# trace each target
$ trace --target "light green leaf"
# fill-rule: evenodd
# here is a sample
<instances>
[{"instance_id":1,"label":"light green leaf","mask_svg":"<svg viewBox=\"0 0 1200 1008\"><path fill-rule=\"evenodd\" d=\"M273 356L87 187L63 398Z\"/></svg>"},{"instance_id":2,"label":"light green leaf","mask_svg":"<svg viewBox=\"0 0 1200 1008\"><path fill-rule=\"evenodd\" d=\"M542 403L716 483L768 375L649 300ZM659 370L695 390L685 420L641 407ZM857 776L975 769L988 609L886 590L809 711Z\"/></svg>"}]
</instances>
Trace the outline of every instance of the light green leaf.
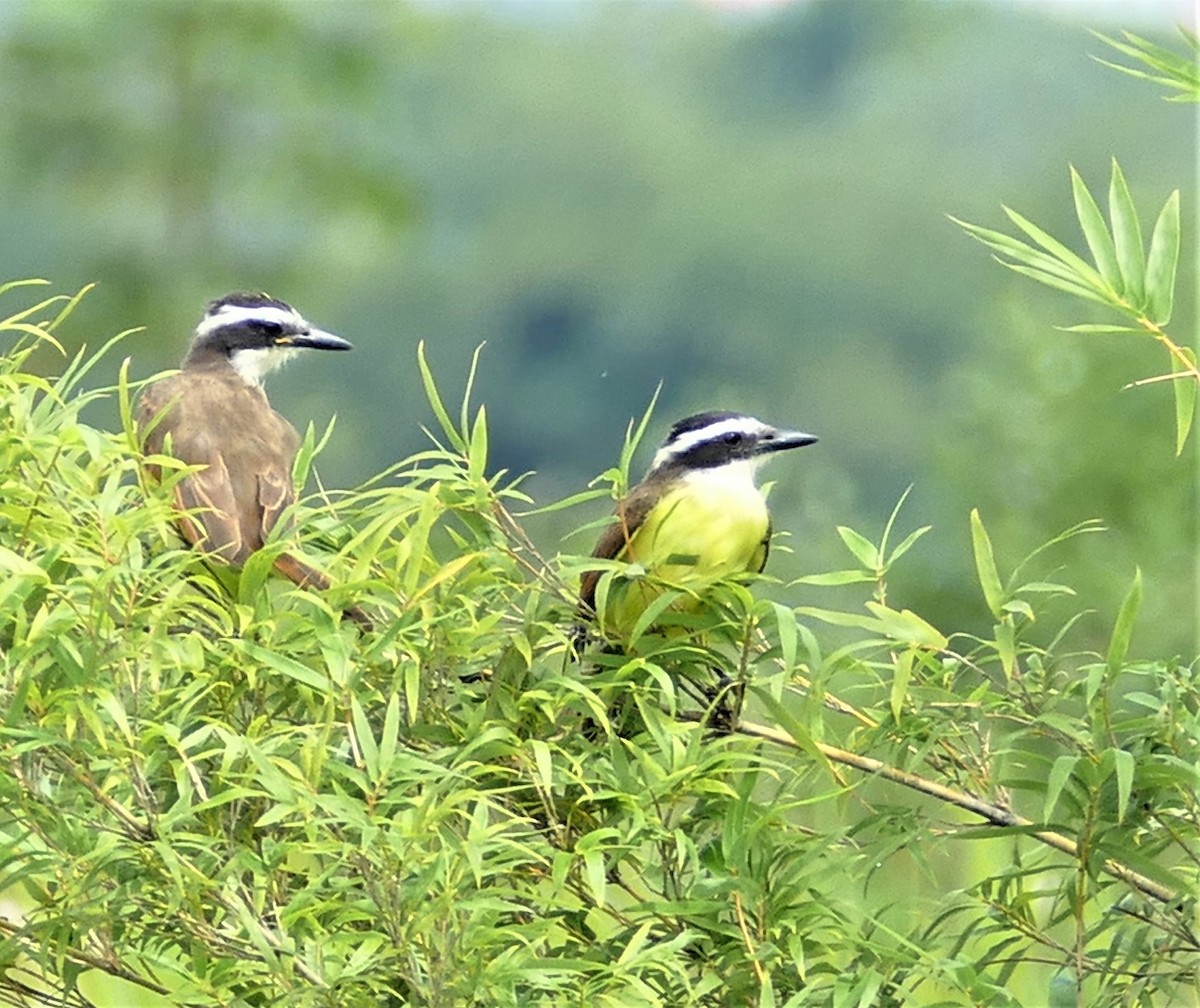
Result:
<instances>
[{"instance_id":1,"label":"light green leaf","mask_svg":"<svg viewBox=\"0 0 1200 1008\"><path fill-rule=\"evenodd\" d=\"M911 680L914 660L914 652L908 648L898 653L893 664L893 674L890 695L890 705L893 717L896 722L900 722L904 703L907 697L908 687Z\"/></svg>"},{"instance_id":2,"label":"light green leaf","mask_svg":"<svg viewBox=\"0 0 1200 1008\"><path fill-rule=\"evenodd\" d=\"M1127 812L1129 800L1131 795L1134 775L1134 758L1130 752L1115 748L1112 752L1117 781L1117 789L1118 809L1117 816L1118 822L1123 822Z\"/></svg>"},{"instance_id":3,"label":"light green leaf","mask_svg":"<svg viewBox=\"0 0 1200 1008\"><path fill-rule=\"evenodd\" d=\"M866 602L866 607L877 619L881 628L886 635L898 641L917 647L940 651L945 649L948 643L944 635L921 617L909 610L895 610L875 602Z\"/></svg>"},{"instance_id":4,"label":"light green leaf","mask_svg":"<svg viewBox=\"0 0 1200 1008\"><path fill-rule=\"evenodd\" d=\"M1106 324L1081 324L1069 326L1055 326L1054 328L1063 332L1072 332L1086 334L1103 334L1132 333L1145 336L1145 329L1129 326L1121 326Z\"/></svg>"},{"instance_id":5,"label":"light green leaf","mask_svg":"<svg viewBox=\"0 0 1200 1008\"><path fill-rule=\"evenodd\" d=\"M1031 278L1049 287L1089 300L1112 307L1113 301L1083 286L1060 278L1046 272L1006 261L1002 259L997 259L1001 264L1014 271Z\"/></svg>"},{"instance_id":6,"label":"light green leaf","mask_svg":"<svg viewBox=\"0 0 1200 1008\"><path fill-rule=\"evenodd\" d=\"M1042 817L1045 822L1050 822L1061 792L1072 775L1080 757L1072 755L1062 755L1057 758L1052 766L1047 778L1047 787Z\"/></svg>"},{"instance_id":7,"label":"light green leaf","mask_svg":"<svg viewBox=\"0 0 1200 1008\"><path fill-rule=\"evenodd\" d=\"M1114 244L1101 210L1076 169L1072 166L1070 171L1074 200L1079 223L1100 274L1118 295L1123 292L1123 283L1116 256Z\"/></svg>"},{"instance_id":8,"label":"light green leaf","mask_svg":"<svg viewBox=\"0 0 1200 1008\"><path fill-rule=\"evenodd\" d=\"M1142 590L1142 577L1139 569L1137 569L1129 590L1126 595L1119 610L1110 639L1106 660L1107 673L1111 676L1119 672L1126 658L1134 626L1140 605Z\"/></svg>"},{"instance_id":9,"label":"light green leaf","mask_svg":"<svg viewBox=\"0 0 1200 1008\"><path fill-rule=\"evenodd\" d=\"M1103 276L1082 258L1037 225L1005 205L1003 209L1009 219L1054 257L1069 269L1078 283L1089 287L1102 289L1107 286Z\"/></svg>"},{"instance_id":10,"label":"light green leaf","mask_svg":"<svg viewBox=\"0 0 1200 1008\"><path fill-rule=\"evenodd\" d=\"M837 526L837 532L847 547L866 569L873 571L878 569L880 565L880 559L877 548L861 534L846 526Z\"/></svg>"},{"instance_id":11,"label":"light green leaf","mask_svg":"<svg viewBox=\"0 0 1200 1008\"><path fill-rule=\"evenodd\" d=\"M828 572L800 577L793 583L817 586L836 586L859 583L869 583L875 580L874 575L859 569Z\"/></svg>"},{"instance_id":12,"label":"light green leaf","mask_svg":"<svg viewBox=\"0 0 1200 1008\"><path fill-rule=\"evenodd\" d=\"M1179 189L1173 191L1164 205L1156 222L1146 264L1145 282L1146 290L1146 312L1151 321L1160 326L1166 325L1171 318L1180 242Z\"/></svg>"},{"instance_id":13,"label":"light green leaf","mask_svg":"<svg viewBox=\"0 0 1200 1008\"><path fill-rule=\"evenodd\" d=\"M1005 595L996 566L992 545L977 509L972 509L970 516L971 537L978 576L988 608L992 615L998 619L1002 616Z\"/></svg>"},{"instance_id":14,"label":"light green leaf","mask_svg":"<svg viewBox=\"0 0 1200 1008\"><path fill-rule=\"evenodd\" d=\"M1180 455L1187 440L1193 423L1197 396L1200 384L1193 375L1183 378L1178 378L1172 382L1174 397L1176 428L1176 454ZM1191 368L1196 369L1196 355L1190 348L1182 347L1181 351L1186 357ZM1184 364L1173 355L1171 359L1173 372L1177 373L1184 370Z\"/></svg>"},{"instance_id":15,"label":"light green leaf","mask_svg":"<svg viewBox=\"0 0 1200 1008\"><path fill-rule=\"evenodd\" d=\"M1112 173L1109 198L1109 211L1116 254L1122 277L1125 297L1140 311L1145 303L1145 262L1140 225L1127 183L1118 163L1114 158L1112 165Z\"/></svg>"}]
</instances>

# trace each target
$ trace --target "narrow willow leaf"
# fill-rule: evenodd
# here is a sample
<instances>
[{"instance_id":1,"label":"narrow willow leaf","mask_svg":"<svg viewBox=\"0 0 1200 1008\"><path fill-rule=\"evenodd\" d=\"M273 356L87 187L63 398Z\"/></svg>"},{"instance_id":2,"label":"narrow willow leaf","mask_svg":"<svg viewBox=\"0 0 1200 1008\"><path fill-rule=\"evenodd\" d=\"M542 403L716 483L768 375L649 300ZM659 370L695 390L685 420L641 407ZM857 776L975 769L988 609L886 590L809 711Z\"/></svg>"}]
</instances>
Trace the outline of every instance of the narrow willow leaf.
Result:
<instances>
[{"instance_id":1,"label":"narrow willow leaf","mask_svg":"<svg viewBox=\"0 0 1200 1008\"><path fill-rule=\"evenodd\" d=\"M975 561L980 584L989 610L995 618L1001 619L1003 611L1004 593L996 565L992 545L977 508L971 510L970 517L970 528Z\"/></svg>"},{"instance_id":2,"label":"narrow willow leaf","mask_svg":"<svg viewBox=\"0 0 1200 1008\"><path fill-rule=\"evenodd\" d=\"M1006 614L995 626L995 642L1006 682L1011 682L1015 674L1016 666L1016 650L1015 627L1011 616Z\"/></svg>"},{"instance_id":3,"label":"narrow willow leaf","mask_svg":"<svg viewBox=\"0 0 1200 1008\"><path fill-rule=\"evenodd\" d=\"M914 652L908 648L898 654L893 665L893 674L890 695L890 707L894 721L900 722L904 704L907 697L909 684L911 680L914 660Z\"/></svg>"},{"instance_id":4,"label":"narrow willow leaf","mask_svg":"<svg viewBox=\"0 0 1200 1008\"><path fill-rule=\"evenodd\" d=\"M1119 749L1112 750L1118 788L1117 792L1118 804L1117 821L1124 822L1132 789L1134 774L1134 761L1133 756L1130 752Z\"/></svg>"},{"instance_id":5,"label":"narrow willow leaf","mask_svg":"<svg viewBox=\"0 0 1200 1008\"><path fill-rule=\"evenodd\" d=\"M1058 277L1066 282L1079 283L1079 278L1077 272L1057 258L1050 255L1021 240L1000 232L967 223L951 216L950 218L964 228L970 235L997 252L1021 263Z\"/></svg>"},{"instance_id":6,"label":"narrow willow leaf","mask_svg":"<svg viewBox=\"0 0 1200 1008\"><path fill-rule=\"evenodd\" d=\"M895 610L870 600L864 605L876 617L883 632L891 638L918 648L925 648L937 651L943 651L948 645L948 639L931 624L910 610Z\"/></svg>"},{"instance_id":7,"label":"narrow willow leaf","mask_svg":"<svg viewBox=\"0 0 1200 1008\"><path fill-rule=\"evenodd\" d=\"M887 559L887 565L890 567L899 559L923 536L931 530L932 526L927 525L919 528L908 535L892 552Z\"/></svg>"},{"instance_id":8,"label":"narrow willow leaf","mask_svg":"<svg viewBox=\"0 0 1200 1008\"><path fill-rule=\"evenodd\" d=\"M818 574L803 576L797 579L792 583L816 586L834 586L872 582L876 580L874 574L858 569L826 572Z\"/></svg>"},{"instance_id":9,"label":"narrow willow leaf","mask_svg":"<svg viewBox=\"0 0 1200 1008\"><path fill-rule=\"evenodd\" d=\"M1142 576L1138 569L1118 613L1110 640L1106 658L1107 671L1111 677L1119 672L1126 658L1133 629L1140 606L1142 590Z\"/></svg>"},{"instance_id":10,"label":"narrow willow leaf","mask_svg":"<svg viewBox=\"0 0 1200 1008\"><path fill-rule=\"evenodd\" d=\"M1171 318L1180 240L1179 190L1174 190L1161 210L1155 226L1146 263L1145 280L1147 314L1151 321L1161 326L1166 325Z\"/></svg>"},{"instance_id":11,"label":"narrow willow leaf","mask_svg":"<svg viewBox=\"0 0 1200 1008\"><path fill-rule=\"evenodd\" d=\"M1073 295L1113 307L1117 307L1114 302L1089 289L1061 279L1045 272L1002 260L998 259L1001 264L1015 271L1046 285Z\"/></svg>"},{"instance_id":12,"label":"narrow willow leaf","mask_svg":"<svg viewBox=\"0 0 1200 1008\"><path fill-rule=\"evenodd\" d=\"M873 571L878 569L880 565L880 559L878 551L874 545L857 531L845 526L838 526L837 531L841 539L850 551L866 569Z\"/></svg>"},{"instance_id":13,"label":"narrow willow leaf","mask_svg":"<svg viewBox=\"0 0 1200 1008\"><path fill-rule=\"evenodd\" d=\"M1074 199L1078 220L1099 272L1117 294L1123 293L1123 285L1114 244L1101 210L1077 170L1072 165L1070 172Z\"/></svg>"},{"instance_id":14,"label":"narrow willow leaf","mask_svg":"<svg viewBox=\"0 0 1200 1008\"><path fill-rule=\"evenodd\" d=\"M1060 261L1072 271L1081 283L1101 289L1105 284L1104 279L1099 272L1065 245L1035 224L1014 210L1005 206L1004 211L1011 220L1055 258Z\"/></svg>"},{"instance_id":15,"label":"narrow willow leaf","mask_svg":"<svg viewBox=\"0 0 1200 1008\"><path fill-rule=\"evenodd\" d=\"M1180 455L1187 440L1193 423L1197 396L1200 384L1192 375L1172 381L1174 396L1176 427L1176 454ZM1196 368L1196 354L1189 348L1180 348L1182 353L1186 356L1192 368ZM1183 364L1172 355L1171 359L1173 371L1178 372L1183 370Z\"/></svg>"},{"instance_id":16,"label":"narrow willow leaf","mask_svg":"<svg viewBox=\"0 0 1200 1008\"><path fill-rule=\"evenodd\" d=\"M438 390L426 357L424 341L419 341L417 349L418 365L423 387L430 405L440 426L452 445L460 451L464 451L466 447L465 437L455 428Z\"/></svg>"},{"instance_id":17,"label":"narrow willow leaf","mask_svg":"<svg viewBox=\"0 0 1200 1008\"><path fill-rule=\"evenodd\" d=\"M1045 822L1051 821L1052 815L1062 790L1071 776L1080 758L1073 755L1063 755L1056 759L1048 775L1046 787L1046 794L1042 817Z\"/></svg>"},{"instance_id":18,"label":"narrow willow leaf","mask_svg":"<svg viewBox=\"0 0 1200 1008\"><path fill-rule=\"evenodd\" d=\"M1118 163L1113 159L1109 199L1109 211L1116 254L1122 277L1125 296L1139 311L1145 304L1145 260L1140 225L1127 183Z\"/></svg>"},{"instance_id":19,"label":"narrow willow leaf","mask_svg":"<svg viewBox=\"0 0 1200 1008\"><path fill-rule=\"evenodd\" d=\"M1071 332L1087 334L1105 334L1130 333L1145 335L1145 330L1136 327L1099 324L1081 324L1069 326L1055 326L1054 328L1063 332Z\"/></svg>"}]
</instances>

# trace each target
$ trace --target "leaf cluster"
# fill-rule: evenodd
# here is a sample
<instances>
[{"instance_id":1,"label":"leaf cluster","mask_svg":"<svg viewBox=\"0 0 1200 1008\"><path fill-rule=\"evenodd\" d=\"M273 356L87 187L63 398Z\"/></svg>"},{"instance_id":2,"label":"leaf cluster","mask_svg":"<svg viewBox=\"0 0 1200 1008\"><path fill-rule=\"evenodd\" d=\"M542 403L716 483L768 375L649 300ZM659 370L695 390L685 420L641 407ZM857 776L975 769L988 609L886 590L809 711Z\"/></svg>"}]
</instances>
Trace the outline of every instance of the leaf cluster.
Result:
<instances>
[{"instance_id":1,"label":"leaf cluster","mask_svg":"<svg viewBox=\"0 0 1200 1008\"><path fill-rule=\"evenodd\" d=\"M81 391L109 352L79 353L51 380L25 370L28 353L53 335L78 298L38 301L0 324L0 587L0 886L21 894L21 917L0 922L0 999L12 1004L104 1004L91 985L100 973L134 984L152 1005L783 1005L1018 1004L1013 988L1043 989L1053 977L1093 1005L1147 1003L1197 984L1191 910L1197 887L1200 727L1194 666L1129 661L1137 587L1115 621L1107 656L1070 653L1071 613L1047 644L1038 632L1072 591L1040 574L1041 552L1004 577L981 518L972 523L982 602L996 621L990 640L940 629L892 597L888 576L926 530L890 542L900 522L897 508L879 541L845 527L850 567L808 575L802 591L864 590L851 605L787 605L735 580L618 650L597 642L578 659L573 575L583 561L538 549L514 512L533 507L516 479L489 466L487 410L470 402L475 366L458 410L448 408L422 352L417 361L434 419L433 444L351 493L322 492L297 506L299 545L336 583L324 596L269 579L274 541L235 576L180 545L168 487L142 484L126 362L112 387ZM88 404L105 395L118 400L124 429L106 434L80 419ZM350 600L373 613L370 632L338 619ZM643 417L610 481L619 486L648 417ZM323 442L310 430L297 469L304 477Z\"/></svg>"}]
</instances>

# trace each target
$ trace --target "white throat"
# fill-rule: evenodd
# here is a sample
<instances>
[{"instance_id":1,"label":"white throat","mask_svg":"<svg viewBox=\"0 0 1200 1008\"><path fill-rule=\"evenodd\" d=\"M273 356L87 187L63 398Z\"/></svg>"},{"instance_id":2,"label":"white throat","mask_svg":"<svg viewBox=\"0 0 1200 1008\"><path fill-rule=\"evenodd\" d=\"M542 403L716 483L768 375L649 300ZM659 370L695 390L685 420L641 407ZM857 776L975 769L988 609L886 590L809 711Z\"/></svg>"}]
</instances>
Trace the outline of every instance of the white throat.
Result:
<instances>
[{"instance_id":1,"label":"white throat","mask_svg":"<svg viewBox=\"0 0 1200 1008\"><path fill-rule=\"evenodd\" d=\"M766 459L760 457L749 459L742 459L711 467L688 470L682 475L682 479L690 485L743 493L751 492L761 496L755 481L757 470Z\"/></svg>"},{"instance_id":2,"label":"white throat","mask_svg":"<svg viewBox=\"0 0 1200 1008\"><path fill-rule=\"evenodd\" d=\"M265 375L275 370L288 361L298 352L298 348L276 347L239 349L232 352L229 357L230 363L244 381L251 386L260 387Z\"/></svg>"}]
</instances>

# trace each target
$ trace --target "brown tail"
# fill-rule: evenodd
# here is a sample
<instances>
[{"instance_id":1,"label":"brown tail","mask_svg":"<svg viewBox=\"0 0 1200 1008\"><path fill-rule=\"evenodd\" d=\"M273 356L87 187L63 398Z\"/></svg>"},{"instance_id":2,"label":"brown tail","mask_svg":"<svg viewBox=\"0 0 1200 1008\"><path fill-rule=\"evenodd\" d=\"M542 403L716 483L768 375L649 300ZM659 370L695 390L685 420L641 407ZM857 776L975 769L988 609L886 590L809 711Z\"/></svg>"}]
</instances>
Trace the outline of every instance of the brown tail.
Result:
<instances>
[{"instance_id":1,"label":"brown tail","mask_svg":"<svg viewBox=\"0 0 1200 1008\"><path fill-rule=\"evenodd\" d=\"M330 581L324 574L290 554L284 552L275 562L274 566L277 571L300 587L309 587L324 591L330 587ZM353 621L365 630L371 630L373 626L372 622L362 609L353 605L343 610L343 615Z\"/></svg>"}]
</instances>

